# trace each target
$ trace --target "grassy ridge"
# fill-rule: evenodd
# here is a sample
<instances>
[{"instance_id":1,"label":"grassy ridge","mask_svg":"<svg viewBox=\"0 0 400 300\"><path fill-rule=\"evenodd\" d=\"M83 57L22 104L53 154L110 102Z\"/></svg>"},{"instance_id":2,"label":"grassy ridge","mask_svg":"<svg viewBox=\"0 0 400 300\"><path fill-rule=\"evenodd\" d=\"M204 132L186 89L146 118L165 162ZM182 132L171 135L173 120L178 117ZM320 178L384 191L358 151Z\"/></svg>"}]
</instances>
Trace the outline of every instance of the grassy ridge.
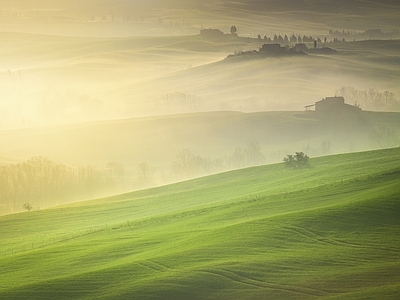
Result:
<instances>
[{"instance_id":1,"label":"grassy ridge","mask_svg":"<svg viewBox=\"0 0 400 300\"><path fill-rule=\"evenodd\" d=\"M9 299L117 299L327 299L394 298L400 291L399 237L400 229L399 211L400 149L385 150L312 159L312 168L295 171L284 169L282 165L265 166L225 173L168 186L46 210L8 216L0 218L2 249L0 260L0 298Z\"/></svg>"}]
</instances>

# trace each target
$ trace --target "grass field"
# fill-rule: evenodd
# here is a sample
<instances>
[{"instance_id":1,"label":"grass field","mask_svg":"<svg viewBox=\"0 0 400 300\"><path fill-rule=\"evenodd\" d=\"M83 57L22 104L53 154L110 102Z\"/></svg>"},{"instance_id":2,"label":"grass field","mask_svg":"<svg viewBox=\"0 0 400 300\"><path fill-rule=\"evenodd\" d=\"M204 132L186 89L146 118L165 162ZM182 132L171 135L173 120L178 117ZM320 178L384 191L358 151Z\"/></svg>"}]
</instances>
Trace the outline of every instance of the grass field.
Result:
<instances>
[{"instance_id":1,"label":"grass field","mask_svg":"<svg viewBox=\"0 0 400 300\"><path fill-rule=\"evenodd\" d=\"M310 159L311 167L299 170L284 169L283 163L234 171L162 187L50 209L17 214L1 217L0 299L300 299L397 299L400 292L400 221L398 217L400 212L400 148L339 155Z\"/></svg>"}]
</instances>

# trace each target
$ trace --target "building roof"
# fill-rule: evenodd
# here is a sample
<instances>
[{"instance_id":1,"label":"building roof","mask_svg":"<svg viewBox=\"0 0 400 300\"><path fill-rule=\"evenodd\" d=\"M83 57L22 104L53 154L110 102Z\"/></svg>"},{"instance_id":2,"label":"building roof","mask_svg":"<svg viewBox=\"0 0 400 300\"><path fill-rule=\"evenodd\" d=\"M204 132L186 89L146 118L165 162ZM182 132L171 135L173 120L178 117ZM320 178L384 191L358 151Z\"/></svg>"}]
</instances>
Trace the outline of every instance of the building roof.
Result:
<instances>
[{"instance_id":1,"label":"building roof","mask_svg":"<svg viewBox=\"0 0 400 300\"><path fill-rule=\"evenodd\" d=\"M321 99L322 100L316 102L316 103L327 102L337 102L344 103L345 100L344 97L340 96L339 97L335 96L333 97L328 97Z\"/></svg>"}]
</instances>

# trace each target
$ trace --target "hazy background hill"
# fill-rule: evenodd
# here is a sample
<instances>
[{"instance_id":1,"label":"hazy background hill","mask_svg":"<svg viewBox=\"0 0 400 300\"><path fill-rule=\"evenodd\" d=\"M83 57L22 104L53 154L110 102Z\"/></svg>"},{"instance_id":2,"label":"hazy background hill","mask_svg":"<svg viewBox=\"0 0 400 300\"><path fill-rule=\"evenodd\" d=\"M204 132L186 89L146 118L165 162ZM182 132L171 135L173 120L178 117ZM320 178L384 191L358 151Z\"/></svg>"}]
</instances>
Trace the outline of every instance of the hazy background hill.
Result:
<instances>
[{"instance_id":1,"label":"hazy background hill","mask_svg":"<svg viewBox=\"0 0 400 300\"><path fill-rule=\"evenodd\" d=\"M219 27L228 32L232 22L239 25L241 33L247 35L257 33L258 30L297 31L301 26L304 30L322 33L328 29L364 30L370 28L381 28L385 30L391 30L399 26L398 15L399 4L395 1L319 1L296 1L292 0L278 1L273 0L261 1L198 1L155 0L151 1L113 1L109 0L99 1L51 1L36 0L32 1L3 1L2 14L2 22L11 30L22 30L32 32L54 33L74 35L93 35L102 36L178 34L193 32L194 27ZM50 21L54 25L50 27L45 24Z\"/></svg>"},{"instance_id":2,"label":"hazy background hill","mask_svg":"<svg viewBox=\"0 0 400 300\"><path fill-rule=\"evenodd\" d=\"M269 112L247 113L225 111L181 114L72 124L0 131L1 150L0 185L2 204L6 205L2 213L22 210L23 203L31 202L42 208L58 204L165 184L234 169L283 161L284 157L295 152L302 151L312 157L332 154L398 146L400 142L400 113L359 112L352 115L319 116L314 112Z\"/></svg>"},{"instance_id":3,"label":"hazy background hill","mask_svg":"<svg viewBox=\"0 0 400 300\"><path fill-rule=\"evenodd\" d=\"M1 116L0 128L52 125L95 120L114 119L165 114L204 111L233 110L245 112L283 110L302 110L305 105L311 104L326 96L333 96L343 86L352 87L356 90L368 92L371 88L380 93L387 91L393 94L393 100L400 94L398 69L400 46L398 41L365 41L328 44L339 52L335 55L312 55L297 57L269 57L265 59L225 58L236 51L257 50L265 42L255 39L224 37L213 40L199 35L176 37L86 38L51 36L31 34L1 33L0 62L4 69L0 72ZM370 106L357 99L345 95L348 103L353 104L356 99L363 109L387 111L400 109L386 105Z\"/></svg>"},{"instance_id":4,"label":"hazy background hill","mask_svg":"<svg viewBox=\"0 0 400 300\"><path fill-rule=\"evenodd\" d=\"M129 1L45 1L36 0L19 2L5 1L1 9L0 56L0 128L8 128L49 125L96 120L125 118L173 113L224 110L251 111L302 110L304 106L336 93L343 86L353 87L359 91L377 90L382 93L387 90L399 98L399 41L393 39L399 36L398 16L400 5L392 1L242 1L238 2L224 1L151 1L147 2ZM320 46L328 46L338 51L337 55L317 55L305 57L271 58L259 61L223 60L230 54L241 51L256 50L265 42L264 36L273 39L274 35L318 38L329 43ZM235 24L239 38L228 35L213 38L198 35L202 28L217 28L228 34ZM368 29L381 29L377 36L364 34ZM365 39L386 39L383 44L370 42ZM393 110L383 106L377 110ZM340 42L345 37L346 43ZM350 104L354 99L347 99Z\"/></svg>"},{"instance_id":5,"label":"hazy background hill","mask_svg":"<svg viewBox=\"0 0 400 300\"><path fill-rule=\"evenodd\" d=\"M400 120L399 113L380 113L364 112L355 116L320 118L313 112L269 112L251 113L229 112L211 112L207 113L196 113L95 122L81 123L69 125L0 131L0 140L3 146L0 153L9 163L27 159L31 156L46 156L53 160L69 164L90 164L101 168L109 162L120 162L129 169L141 162L152 163L160 173L168 171L177 153L186 148L199 155L212 158L223 158L230 155L239 147L244 148L248 142L259 141L261 153L265 155L265 162L280 162L285 155L297 150L306 151L312 156L377 148L382 147L371 136L373 130L382 127L392 129L395 138L400 131ZM329 149L321 150L322 141L330 141ZM387 146L397 146L397 144L387 144Z\"/></svg>"}]
</instances>

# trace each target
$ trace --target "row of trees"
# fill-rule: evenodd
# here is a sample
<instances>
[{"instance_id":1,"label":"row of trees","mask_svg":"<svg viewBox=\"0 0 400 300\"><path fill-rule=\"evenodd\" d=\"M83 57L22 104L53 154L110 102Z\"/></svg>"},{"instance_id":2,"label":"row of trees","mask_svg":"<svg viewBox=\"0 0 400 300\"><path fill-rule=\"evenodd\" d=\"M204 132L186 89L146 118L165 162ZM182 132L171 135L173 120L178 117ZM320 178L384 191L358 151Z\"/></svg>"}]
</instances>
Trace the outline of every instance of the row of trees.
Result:
<instances>
[{"instance_id":1,"label":"row of trees","mask_svg":"<svg viewBox=\"0 0 400 300\"><path fill-rule=\"evenodd\" d=\"M99 170L90 166L68 166L54 162L44 157L33 157L28 160L18 164L13 164L0 166L0 214L11 213L20 211L26 203L33 205L29 210L33 208L47 207L61 204L69 202L98 196L105 192L112 192L118 190L119 178L112 174L112 170L109 166L104 170Z\"/></svg>"},{"instance_id":2,"label":"row of trees","mask_svg":"<svg viewBox=\"0 0 400 300\"><path fill-rule=\"evenodd\" d=\"M161 108L164 112L169 113L195 112L199 111L203 104L203 100L199 97L195 95L179 92L170 93L163 95L161 99L161 103L159 103L159 108Z\"/></svg>"},{"instance_id":3,"label":"row of trees","mask_svg":"<svg viewBox=\"0 0 400 300\"><path fill-rule=\"evenodd\" d=\"M400 101L396 99L396 95L393 92L387 91L382 92L378 90L371 88L367 90L357 90L356 88L347 86L343 86L339 89L335 91L336 95L342 96L349 102L355 103L360 106L364 110L390 111L400 111Z\"/></svg>"},{"instance_id":4,"label":"row of trees","mask_svg":"<svg viewBox=\"0 0 400 300\"><path fill-rule=\"evenodd\" d=\"M259 33L258 38L260 40L264 40L264 42L269 43L275 43L284 44L303 43L311 43L315 41L319 42L317 43L322 43L322 41L319 37L315 38L311 36L305 36L307 35L299 36L293 35L289 37L285 34L283 37L280 35L275 34L272 38L265 35L264 35L263 39ZM324 42L326 43L326 39Z\"/></svg>"},{"instance_id":5,"label":"row of trees","mask_svg":"<svg viewBox=\"0 0 400 300\"><path fill-rule=\"evenodd\" d=\"M383 148L387 148L396 147L400 146L400 139L398 136L396 131L392 128L382 126L375 128L370 132L369 136L372 142L374 147Z\"/></svg>"},{"instance_id":6,"label":"row of trees","mask_svg":"<svg viewBox=\"0 0 400 300\"><path fill-rule=\"evenodd\" d=\"M214 159L205 157L194 153L188 149L181 150L176 156L171 169L173 176L178 179L192 178L222 171L231 169L235 169L258 165L265 163L265 157L261 151L261 147L258 141L253 140L246 143L245 147L237 147L233 153L222 158L218 158Z\"/></svg>"},{"instance_id":7,"label":"row of trees","mask_svg":"<svg viewBox=\"0 0 400 300\"><path fill-rule=\"evenodd\" d=\"M29 210L47 207L98 196L117 192L150 187L160 183L155 175L155 168L146 162L138 164L136 170L127 172L122 164L114 162L108 163L104 169L100 170L90 166L68 166L55 162L43 157L34 157L22 163L0 166L0 214L17 212L23 209ZM229 155L219 158L212 159L194 153L188 149L184 149L178 152L171 166L171 172L163 178L165 184L175 180L187 179L206 175L231 169L235 169L264 164L266 160L261 150L261 146L257 140L247 141L244 147L238 147ZM380 127L370 132L370 137L377 147L384 148L398 146L400 141L395 131L385 127ZM283 159L287 168L299 169L309 166L309 157L303 152L297 152L293 155L288 155ZM326 140L322 142L320 147L323 155L331 152L331 142Z\"/></svg>"},{"instance_id":8,"label":"row of trees","mask_svg":"<svg viewBox=\"0 0 400 300\"><path fill-rule=\"evenodd\" d=\"M21 163L0 166L0 215L20 211L24 208L29 210L47 207L84 199L122 191L151 187L159 183L155 175L155 168L146 162L139 163L134 170L126 171L122 164L115 162L108 163L105 168L100 169L90 166L70 166L52 161L44 157L33 157ZM233 153L222 158L211 159L195 154L188 149L179 151L171 166L171 173L164 178L164 183L201 176L226 170L246 167L264 163L265 159L258 141L249 141L243 148L237 147Z\"/></svg>"}]
</instances>

